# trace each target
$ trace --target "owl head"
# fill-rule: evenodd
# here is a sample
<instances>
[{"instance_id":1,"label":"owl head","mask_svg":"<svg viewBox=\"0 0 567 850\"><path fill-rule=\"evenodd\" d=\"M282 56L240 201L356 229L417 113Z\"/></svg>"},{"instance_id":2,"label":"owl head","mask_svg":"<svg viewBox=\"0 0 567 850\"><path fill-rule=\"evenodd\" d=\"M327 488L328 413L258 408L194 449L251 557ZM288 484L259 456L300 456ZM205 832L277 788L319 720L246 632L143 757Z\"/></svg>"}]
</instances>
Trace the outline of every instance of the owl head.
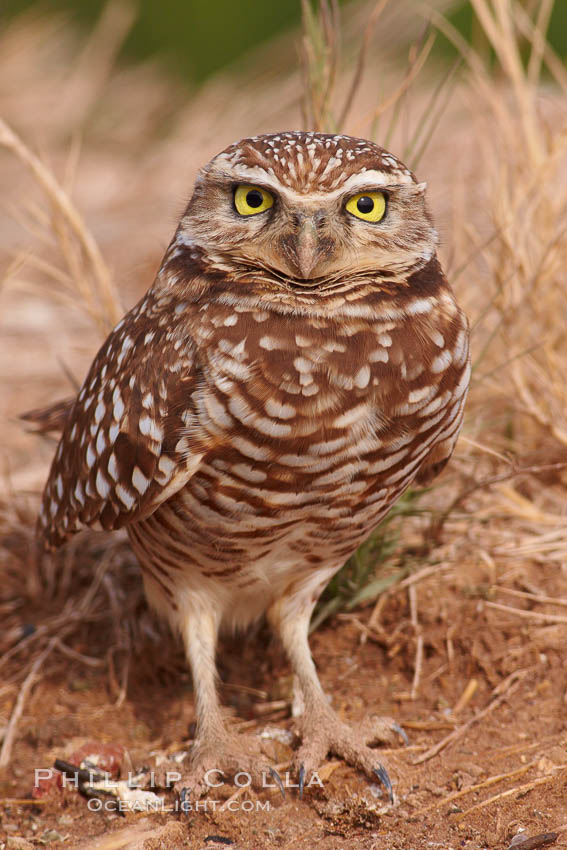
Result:
<instances>
[{"instance_id":1,"label":"owl head","mask_svg":"<svg viewBox=\"0 0 567 850\"><path fill-rule=\"evenodd\" d=\"M239 274L254 272L280 286L314 290L330 281L361 277L377 270L401 274L426 263L435 253L437 238L424 198L425 187L396 157L372 142L346 136L304 132L284 132L245 139L228 147L201 170L177 235L178 240L205 254L209 266Z\"/></svg>"}]
</instances>

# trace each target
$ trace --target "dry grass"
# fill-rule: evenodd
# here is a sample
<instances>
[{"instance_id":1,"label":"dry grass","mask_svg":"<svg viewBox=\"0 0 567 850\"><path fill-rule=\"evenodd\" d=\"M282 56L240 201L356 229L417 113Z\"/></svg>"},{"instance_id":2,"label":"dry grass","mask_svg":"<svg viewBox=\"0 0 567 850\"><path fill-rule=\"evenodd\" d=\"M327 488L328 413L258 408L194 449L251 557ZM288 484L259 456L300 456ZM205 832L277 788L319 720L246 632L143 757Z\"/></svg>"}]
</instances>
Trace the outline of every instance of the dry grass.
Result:
<instances>
[{"instance_id":1,"label":"dry grass","mask_svg":"<svg viewBox=\"0 0 567 850\"><path fill-rule=\"evenodd\" d=\"M499 443L507 450L522 450L548 438L558 447L567 445L567 401L565 383L560 377L567 353L567 343L563 332L564 272L567 255L567 127L564 104L567 93L567 76L543 39L542 30L532 23L519 3L473 0L473 5L493 49L498 65L490 75L476 54L440 19L439 25L457 42L468 64L471 93L480 107L472 127L482 152L481 202L488 215L483 229L468 218L464 205L461 212L465 237L478 247L475 258L485 267L482 279L490 284L486 315L479 317L479 332L485 336L475 364L484 393L494 391L501 397L504 380L506 397L517 399L512 434ZM542 2L536 19L542 28L549 18L550 2ZM520 51L523 34L530 50L528 61L523 63ZM542 80L544 68L549 76Z\"/></svg>"},{"instance_id":2,"label":"dry grass","mask_svg":"<svg viewBox=\"0 0 567 850\"><path fill-rule=\"evenodd\" d=\"M28 259L60 286L60 292L63 298L78 297L82 307L103 333L111 330L123 314L115 284L97 243L69 196L50 170L24 143L5 121L0 118L0 145L15 156L31 173L34 179L43 192L47 203L48 217L37 214L37 223L53 235L64 263L64 268L55 267L31 254Z\"/></svg>"},{"instance_id":3,"label":"dry grass","mask_svg":"<svg viewBox=\"0 0 567 850\"><path fill-rule=\"evenodd\" d=\"M437 73L426 66L434 38L429 27L417 32L406 63L386 76L374 36L380 19L384 49L390 34L387 2L372 4L366 16L350 60L341 57L336 5L321 3L317 15L305 1L305 36L302 47L304 125L374 136L428 171L435 208L444 230L444 263L473 324L474 377L464 432L449 474L420 503L422 514L409 518L401 532L399 563L420 563L424 579L458 564L474 564L484 575L483 605L498 616L562 625L566 618L555 610L566 603L524 579L524 567L538 562L553 571L552 588L560 587L567 556L567 336L564 331L567 257L567 73L544 39L552 0L533 3L531 17L517 0L470 0L495 57L490 65L453 31L439 12L432 12L432 24L459 46L463 67ZM11 212L25 228L18 231L9 217L0 250L4 270L2 331L6 338L5 359L0 368L11 415L68 394L67 380L56 362L61 355L75 377L84 374L100 333L116 320L120 311L116 280L129 270L129 285L120 287L123 301L129 304L148 284L176 215L170 204L180 202L198 165L235 137L298 124L298 75L258 80L254 73L237 82L216 78L188 101L155 67L114 69L113 58L132 18L127 7L110 5L89 45L82 45L63 23L24 18L0 37L0 87L23 92L19 101L8 98L0 139L7 153L0 162ZM7 450L5 495L0 510L0 616L5 626L0 645L3 680L24 685L23 697L12 702L0 763L7 763L24 695L33 686L41 657L45 670L62 658L87 667L104 661L113 700L125 700L132 647L155 643L157 626L145 609L135 565L122 539L93 535L73 543L56 561L38 569L33 558L33 517L52 446L21 435L19 425L6 421L3 443ZM415 671L410 698L419 694L424 652L415 574L382 597L367 623L358 620L363 638L415 647ZM410 636L386 634L379 624L384 601L407 589L411 613ZM45 70L35 85L37 71L20 56L23 44ZM37 128L37 97L53 105ZM60 36L50 56L44 47L53 28ZM292 47L283 39L275 51L287 58ZM76 71L65 86L65 70L75 63ZM11 247L17 240L24 244L16 255Z\"/></svg>"}]
</instances>

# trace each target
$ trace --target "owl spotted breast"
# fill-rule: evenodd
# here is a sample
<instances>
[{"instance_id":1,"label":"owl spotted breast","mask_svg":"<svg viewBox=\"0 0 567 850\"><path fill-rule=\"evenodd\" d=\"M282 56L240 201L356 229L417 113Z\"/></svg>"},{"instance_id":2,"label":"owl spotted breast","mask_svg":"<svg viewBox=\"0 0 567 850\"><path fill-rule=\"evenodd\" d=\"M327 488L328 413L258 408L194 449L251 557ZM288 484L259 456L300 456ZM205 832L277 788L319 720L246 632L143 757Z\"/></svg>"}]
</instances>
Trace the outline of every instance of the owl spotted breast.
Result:
<instances>
[{"instance_id":1,"label":"owl spotted breast","mask_svg":"<svg viewBox=\"0 0 567 850\"><path fill-rule=\"evenodd\" d=\"M388 774L369 745L391 737L395 723L375 716L355 732L338 720L321 689L307 643L311 610L328 581L412 482L427 483L448 461L459 433L470 375L467 322L456 303L436 256L437 237L424 198L425 187L396 157L369 141L307 132L288 132L245 139L221 152L199 174L193 194L151 289L115 328L101 348L67 417L42 502L39 531L48 548L57 546L83 526L113 530L125 525L142 568L148 599L182 635L195 682L197 728L189 773L183 780L196 796L203 791L206 770L248 770L257 780L263 766L250 741L230 735L223 722L215 685L215 652L219 628L243 627L265 614L287 650L305 705L295 765L302 786L330 751L390 787Z\"/></svg>"}]
</instances>

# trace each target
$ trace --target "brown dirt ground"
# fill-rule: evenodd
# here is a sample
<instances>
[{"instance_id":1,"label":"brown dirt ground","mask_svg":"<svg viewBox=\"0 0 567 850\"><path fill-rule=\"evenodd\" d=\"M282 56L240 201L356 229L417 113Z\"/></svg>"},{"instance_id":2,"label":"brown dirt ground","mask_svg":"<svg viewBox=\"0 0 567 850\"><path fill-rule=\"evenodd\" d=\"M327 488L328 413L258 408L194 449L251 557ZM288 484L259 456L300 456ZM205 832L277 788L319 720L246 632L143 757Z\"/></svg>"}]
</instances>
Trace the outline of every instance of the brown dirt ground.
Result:
<instances>
[{"instance_id":1,"label":"brown dirt ground","mask_svg":"<svg viewBox=\"0 0 567 850\"><path fill-rule=\"evenodd\" d=\"M382 604L378 629L361 640L371 607L331 620L312 636L311 644L323 684L340 715L356 724L367 712L384 712L406 727L411 746L384 752L395 782L396 804L392 807L372 793L373 786L349 767L323 768L324 788L311 788L300 801L292 788L284 801L277 792L245 793L238 799L248 808L269 802L269 810L193 811L186 818L177 814L113 814L88 811L86 800L74 791L54 791L38 804L1 804L0 835L13 848L16 836L49 847L134 847L154 849L215 847L212 835L230 839L237 848L310 847L316 843L322 848L505 848L520 829L531 835L559 831L556 847L567 846L567 819L564 806L567 777L565 710L566 677L562 658L567 630L565 623L542 625L486 606L492 600L509 603L505 589L534 587L555 596L567 596L564 576L542 564L519 572L510 565L497 577L490 566L467 563L457 570L441 563L439 570L417 583L419 624L424 638L423 666L415 700L411 696L416 644L406 590L393 590ZM56 757L65 758L87 741L114 743L127 749L122 771L148 763L151 751L182 751L194 713L190 681L179 646L156 625L153 638L137 644L131 658L126 698L118 705L112 676L69 659L51 661L35 687L19 723L12 764L1 776L1 798L29 798L36 767L50 767ZM269 711L269 702L290 696L289 669L281 652L263 627L245 640L225 642L219 656L224 702L231 707L235 723L257 730L267 725L291 728L288 709ZM423 764L413 761L433 744L470 722L464 735ZM98 647L74 641L73 649L98 658L112 641L101 633ZM42 621L48 613L44 603L25 612L25 619ZM13 689L3 688L0 712L7 715L14 698ZM500 691L505 697L476 723L474 719ZM460 710L458 704L473 679L479 687ZM224 800L236 790L230 784L208 798ZM278 746L276 762L286 762L290 752Z\"/></svg>"}]
</instances>

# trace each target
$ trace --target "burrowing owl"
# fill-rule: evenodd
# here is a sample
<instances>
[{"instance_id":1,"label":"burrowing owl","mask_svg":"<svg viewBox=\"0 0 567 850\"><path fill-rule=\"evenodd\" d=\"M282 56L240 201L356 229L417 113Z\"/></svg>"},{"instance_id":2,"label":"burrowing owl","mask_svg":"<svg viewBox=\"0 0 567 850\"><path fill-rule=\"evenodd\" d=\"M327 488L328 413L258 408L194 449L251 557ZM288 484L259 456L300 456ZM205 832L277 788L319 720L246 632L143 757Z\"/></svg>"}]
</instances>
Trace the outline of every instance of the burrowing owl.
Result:
<instances>
[{"instance_id":1,"label":"burrowing owl","mask_svg":"<svg viewBox=\"0 0 567 850\"><path fill-rule=\"evenodd\" d=\"M382 721L368 722L356 733L338 719L322 691L308 645L308 627L313 608L327 582L412 481L427 482L449 459L459 432L470 375L467 322L456 303L436 256L437 237L424 198L425 186L393 155L367 140L308 132L285 132L242 140L216 156L200 173L193 194L150 290L116 327L101 348L68 415L45 490L39 524L46 546L55 547L83 526L110 530L126 526L141 565L148 599L183 637L194 680L197 723L188 784L199 794L206 769L247 769L256 777L259 763L224 725L215 686L215 653L219 628L243 628L264 614L282 640L303 693L305 707L295 765L303 783L330 751L370 775L388 776L370 746L385 729Z\"/></svg>"}]
</instances>

